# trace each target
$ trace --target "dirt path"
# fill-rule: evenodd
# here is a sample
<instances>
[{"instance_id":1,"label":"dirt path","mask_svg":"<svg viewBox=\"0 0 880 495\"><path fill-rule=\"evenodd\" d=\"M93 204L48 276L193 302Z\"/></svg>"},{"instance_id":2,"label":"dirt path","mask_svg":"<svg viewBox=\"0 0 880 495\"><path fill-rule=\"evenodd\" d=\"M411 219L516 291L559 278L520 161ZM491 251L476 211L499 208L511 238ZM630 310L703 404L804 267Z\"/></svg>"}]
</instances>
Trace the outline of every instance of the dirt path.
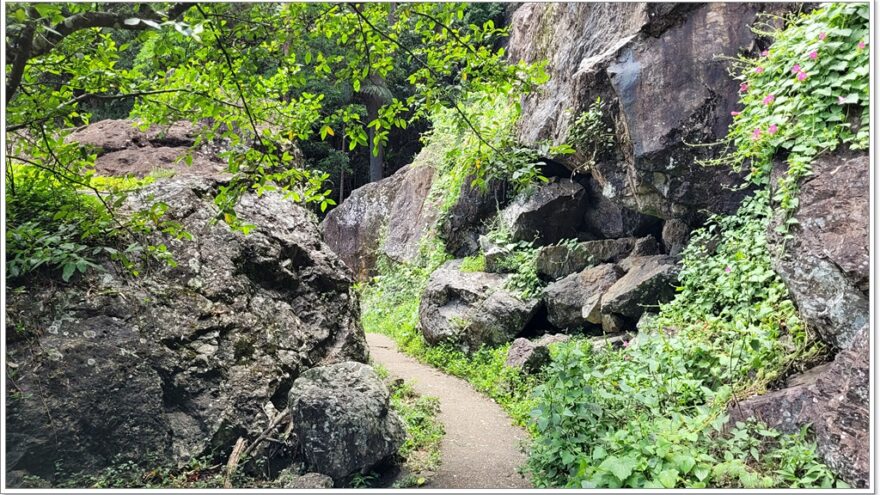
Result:
<instances>
[{"instance_id":1,"label":"dirt path","mask_svg":"<svg viewBox=\"0 0 880 495\"><path fill-rule=\"evenodd\" d=\"M412 382L415 390L420 394L438 397L440 402L439 420L443 423L446 432L441 445L442 464L439 469L429 480L425 488L532 488L531 484L517 473L517 468L525 462L525 457L519 448L521 442L527 438L527 434L521 429L511 424L511 420L496 403L475 391L467 382L445 374L399 352L394 341L384 335L367 333L367 338L372 359L386 368L391 375Z\"/></svg>"}]
</instances>

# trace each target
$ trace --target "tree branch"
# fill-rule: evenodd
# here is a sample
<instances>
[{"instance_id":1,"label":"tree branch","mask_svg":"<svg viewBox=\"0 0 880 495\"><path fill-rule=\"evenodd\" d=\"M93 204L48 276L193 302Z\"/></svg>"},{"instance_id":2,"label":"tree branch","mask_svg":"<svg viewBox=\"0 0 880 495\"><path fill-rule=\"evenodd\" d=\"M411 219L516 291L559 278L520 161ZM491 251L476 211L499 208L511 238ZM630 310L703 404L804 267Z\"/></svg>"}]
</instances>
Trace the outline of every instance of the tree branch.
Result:
<instances>
[{"instance_id":1,"label":"tree branch","mask_svg":"<svg viewBox=\"0 0 880 495\"><path fill-rule=\"evenodd\" d=\"M133 25L125 24L125 20L133 17L156 21L163 20L162 16L147 6L146 10L135 15L127 13L95 12L85 12L68 17L51 28L47 28L39 37L35 37L36 31L36 20L29 22L19 38L17 49L10 61L12 66L6 86L6 101L9 102L18 89L25 67L30 59L43 55L49 52L65 38L76 31L92 28L111 28L129 30L144 30L152 27L142 22ZM177 19L195 3L176 3L168 11L165 18L170 19Z\"/></svg>"}]
</instances>

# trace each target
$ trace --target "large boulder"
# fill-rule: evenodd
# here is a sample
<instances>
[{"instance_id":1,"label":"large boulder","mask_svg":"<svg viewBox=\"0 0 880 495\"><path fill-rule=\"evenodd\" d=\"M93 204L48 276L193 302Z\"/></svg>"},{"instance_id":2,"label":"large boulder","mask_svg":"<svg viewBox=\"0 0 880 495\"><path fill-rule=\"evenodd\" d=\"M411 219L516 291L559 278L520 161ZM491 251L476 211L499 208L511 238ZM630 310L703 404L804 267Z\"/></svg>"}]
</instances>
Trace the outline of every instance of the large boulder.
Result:
<instances>
[{"instance_id":1,"label":"large boulder","mask_svg":"<svg viewBox=\"0 0 880 495\"><path fill-rule=\"evenodd\" d=\"M514 340L509 349L505 363L505 366L519 369L525 373L534 373L550 361L550 357L549 346L556 343L566 342L570 340L570 336L563 334L547 334L535 340L531 340L524 338L518 338Z\"/></svg>"},{"instance_id":2,"label":"large boulder","mask_svg":"<svg viewBox=\"0 0 880 495\"><path fill-rule=\"evenodd\" d=\"M537 252L536 261L536 268L539 275L554 280L580 271L588 267L601 263L616 262L628 256L632 251L637 241L635 238L621 238L619 239L610 239L586 241L575 244L559 244L541 247Z\"/></svg>"},{"instance_id":3,"label":"large boulder","mask_svg":"<svg viewBox=\"0 0 880 495\"><path fill-rule=\"evenodd\" d=\"M551 244L566 238L576 238L582 219L585 192L583 186L569 179L558 179L546 184L540 185L530 192L515 199L505 208L499 214L502 221L510 231L514 241L535 241L541 245Z\"/></svg>"},{"instance_id":4,"label":"large boulder","mask_svg":"<svg viewBox=\"0 0 880 495\"><path fill-rule=\"evenodd\" d=\"M391 207L400 186L409 171L409 166L400 169L395 174L380 181L369 183L353 191L347 199L328 213L321 224L324 240L328 245L354 273L357 280L365 280L372 276L376 265L383 233L391 215Z\"/></svg>"},{"instance_id":5,"label":"large boulder","mask_svg":"<svg viewBox=\"0 0 880 495\"><path fill-rule=\"evenodd\" d=\"M773 261L774 269L784 281L804 321L827 342L837 348L846 348L860 329L869 321L869 193L870 159L868 154L826 154L812 163L813 174L800 186L799 207L794 216L798 223L791 228L792 239L773 233L780 218L770 227L770 242L778 249L785 248Z\"/></svg>"},{"instance_id":6,"label":"large boulder","mask_svg":"<svg viewBox=\"0 0 880 495\"><path fill-rule=\"evenodd\" d=\"M595 235L601 239L612 239L637 236L643 236L654 233L659 230L661 220L656 217L643 214L635 210L621 205L605 197L598 183L589 176L584 180L579 181L585 184L587 197L584 214L585 230Z\"/></svg>"},{"instance_id":7,"label":"large boulder","mask_svg":"<svg viewBox=\"0 0 880 495\"><path fill-rule=\"evenodd\" d=\"M871 468L870 455L870 332L866 323L853 337L848 349L838 353L831 365L810 373L789 379L790 387L739 401L730 407L731 422L756 418L775 428L787 433L795 433L805 426L811 424L822 460L843 479L854 487L863 488L868 486Z\"/></svg>"},{"instance_id":8,"label":"large boulder","mask_svg":"<svg viewBox=\"0 0 880 495\"><path fill-rule=\"evenodd\" d=\"M357 362L345 362L310 369L297 378L290 390L288 403L299 448L309 470L327 475L339 482L356 473L368 473L369 469L394 457L406 438L406 434L402 421L389 407L390 393L380 378L370 366Z\"/></svg>"},{"instance_id":9,"label":"large boulder","mask_svg":"<svg viewBox=\"0 0 880 495\"><path fill-rule=\"evenodd\" d=\"M621 278L602 295L600 313L610 315L618 315L634 322L638 320L646 310L646 306L654 306L671 300L674 296L680 268L675 258L663 255L635 257L628 258L620 265L628 272Z\"/></svg>"},{"instance_id":10,"label":"large boulder","mask_svg":"<svg viewBox=\"0 0 880 495\"><path fill-rule=\"evenodd\" d=\"M415 162L407 167L407 171L401 180L389 209L383 243L380 252L396 262L412 262L417 258L421 239L436 222L438 209L434 201L428 197L435 177L435 168L424 163L417 158Z\"/></svg>"},{"instance_id":11,"label":"large boulder","mask_svg":"<svg viewBox=\"0 0 880 495\"><path fill-rule=\"evenodd\" d=\"M438 224L438 236L444 243L447 252L456 257L463 257L473 255L480 250L479 238L485 229L484 225L506 202L506 184L493 180L488 183L485 188L472 185L472 177L467 177L464 182L455 200L440 220Z\"/></svg>"},{"instance_id":12,"label":"large boulder","mask_svg":"<svg viewBox=\"0 0 880 495\"><path fill-rule=\"evenodd\" d=\"M419 311L420 328L427 343L434 345L444 342L456 345L467 352L474 351L484 345L493 346L511 341L525 329L540 308L541 299L525 299L505 288L509 275L479 272L460 272L461 259L445 263L431 275L422 296Z\"/></svg>"},{"instance_id":13,"label":"large boulder","mask_svg":"<svg viewBox=\"0 0 880 495\"><path fill-rule=\"evenodd\" d=\"M187 121L182 121L167 125L152 125L145 131L140 131L135 121L107 119L79 128L66 137L68 141L80 144L97 155L95 162L95 172L100 175L145 177L152 174L222 178L230 177L227 163L208 147L203 146L195 147L200 129L197 125Z\"/></svg>"},{"instance_id":14,"label":"large boulder","mask_svg":"<svg viewBox=\"0 0 880 495\"><path fill-rule=\"evenodd\" d=\"M519 134L522 141L533 145L545 139L558 143L568 140L574 121L600 97L604 103L602 122L607 136L576 144L579 152L565 162L573 171L592 175L605 197L643 213L664 218L688 218L701 215L703 210L733 212L746 192L727 187L741 183L740 177L721 167L700 167L698 160L712 158L722 151L719 147L692 147L693 143L713 143L725 136L736 104L738 86L729 73L725 57L734 57L742 50L756 50L756 36L748 28L766 6L752 3L666 4L624 3L525 3L513 13L509 53L512 60L547 60L550 81L543 90L524 98Z\"/></svg>"},{"instance_id":15,"label":"large boulder","mask_svg":"<svg viewBox=\"0 0 880 495\"><path fill-rule=\"evenodd\" d=\"M622 275L622 271L613 264L601 264L564 278L547 286L544 292L544 298L547 309L547 317L549 322L559 328L581 328L589 323L596 324L601 324L600 302L604 293L613 286Z\"/></svg>"},{"instance_id":16,"label":"large boulder","mask_svg":"<svg viewBox=\"0 0 880 495\"><path fill-rule=\"evenodd\" d=\"M286 405L287 394L295 379L311 367L341 361L366 361L367 351L349 270L322 241L314 215L278 194L244 195L237 209L240 220L256 226L247 236L221 223L212 223L219 213L211 198L219 185L210 179L176 179L160 181L130 196L125 210L140 210L158 200L169 205L165 219L178 222L194 239L169 239L157 233L150 242L165 243L176 264L150 266L137 277L115 271L116 265L61 286L23 285L7 293L7 335L21 335L7 341L7 361L19 392L7 402L7 470L22 470L52 480L57 466L65 473L94 472L111 464L116 456L140 462L150 453L171 463L183 463L197 456L226 453L240 436L255 438Z\"/></svg>"}]
</instances>

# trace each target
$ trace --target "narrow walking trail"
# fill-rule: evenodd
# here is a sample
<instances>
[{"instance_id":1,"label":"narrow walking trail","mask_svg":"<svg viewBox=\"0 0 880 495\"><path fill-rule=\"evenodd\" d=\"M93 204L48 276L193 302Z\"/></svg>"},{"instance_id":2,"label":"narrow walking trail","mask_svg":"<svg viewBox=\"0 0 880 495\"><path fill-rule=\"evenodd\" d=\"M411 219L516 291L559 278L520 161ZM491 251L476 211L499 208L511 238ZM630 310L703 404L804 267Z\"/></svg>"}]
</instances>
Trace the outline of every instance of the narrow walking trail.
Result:
<instances>
[{"instance_id":1,"label":"narrow walking trail","mask_svg":"<svg viewBox=\"0 0 880 495\"><path fill-rule=\"evenodd\" d=\"M511 424L511 420L495 402L475 391L467 382L443 373L399 352L393 340L383 335L368 333L366 335L373 361L383 365L392 376L412 382L414 390L420 394L438 397L440 402L439 420L443 423L446 432L441 445L441 466L426 484L425 488L531 488L531 484L516 471L525 461L525 457L518 446L527 438L526 432Z\"/></svg>"}]
</instances>

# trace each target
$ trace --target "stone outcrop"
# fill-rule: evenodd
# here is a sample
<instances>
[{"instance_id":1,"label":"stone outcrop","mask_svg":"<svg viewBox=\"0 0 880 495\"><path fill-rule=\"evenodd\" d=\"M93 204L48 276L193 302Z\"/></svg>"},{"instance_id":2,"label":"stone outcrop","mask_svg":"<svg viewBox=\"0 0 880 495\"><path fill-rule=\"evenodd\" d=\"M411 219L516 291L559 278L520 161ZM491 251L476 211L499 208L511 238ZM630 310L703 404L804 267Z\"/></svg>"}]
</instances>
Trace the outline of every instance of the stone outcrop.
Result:
<instances>
[{"instance_id":1,"label":"stone outcrop","mask_svg":"<svg viewBox=\"0 0 880 495\"><path fill-rule=\"evenodd\" d=\"M8 342L7 355L19 393L7 403L7 470L22 470L52 480L57 463L66 473L93 472L121 459L143 460L150 453L171 463L182 463L197 456L227 453L238 437L255 438L287 404L287 393L296 378L312 367L342 361L367 361L367 352L349 270L323 242L313 214L275 193L244 196L236 209L240 219L256 227L247 236L221 223L210 223L219 213L211 198L218 184L208 179L161 180L129 197L126 210L139 210L157 200L169 205L165 219L177 221L194 238L176 240L157 235L151 241L165 243L176 264L151 266L137 277L115 272L119 265L107 264L107 270L59 287L25 286L7 294L7 333L21 331L28 337Z\"/></svg>"},{"instance_id":2,"label":"stone outcrop","mask_svg":"<svg viewBox=\"0 0 880 495\"><path fill-rule=\"evenodd\" d=\"M479 238L484 229L483 225L501 208L506 204L506 185L497 181L490 181L485 189L471 185L472 178L468 177L464 182L455 201L438 224L438 236L444 243L447 252L457 257L469 256L477 253L480 249Z\"/></svg>"},{"instance_id":3,"label":"stone outcrop","mask_svg":"<svg viewBox=\"0 0 880 495\"><path fill-rule=\"evenodd\" d=\"M321 225L325 241L355 273L357 279L365 280L372 276L379 256L384 255L398 262L410 262L417 258L420 238L433 226L436 219L436 208L429 205L428 196L436 173L432 166L419 160L402 168L391 176L379 181L367 184L353 191L343 203L328 213Z\"/></svg>"},{"instance_id":4,"label":"stone outcrop","mask_svg":"<svg viewBox=\"0 0 880 495\"><path fill-rule=\"evenodd\" d=\"M225 178L230 176L226 162L206 147L193 148L199 133L199 127L185 120L170 125L160 126L153 125L145 131L140 131L133 120L102 120L76 130L66 137L68 141L78 143L97 154L95 165L95 172L100 175L144 177L153 174L183 176ZM189 154L191 163L186 163L185 157Z\"/></svg>"},{"instance_id":5,"label":"stone outcrop","mask_svg":"<svg viewBox=\"0 0 880 495\"><path fill-rule=\"evenodd\" d=\"M356 473L368 473L369 469L395 456L406 437L404 426L398 415L389 409L390 392L372 368L359 362L344 362L310 369L297 378L289 392L289 404L293 427L301 453L309 470L324 474L339 482Z\"/></svg>"},{"instance_id":6,"label":"stone outcrop","mask_svg":"<svg viewBox=\"0 0 880 495\"><path fill-rule=\"evenodd\" d=\"M580 242L574 245L553 245L540 248L536 257L536 265L539 275L554 280L580 271L586 268L600 263L617 262L629 255L635 246L637 239L633 238L619 238Z\"/></svg>"},{"instance_id":7,"label":"stone outcrop","mask_svg":"<svg viewBox=\"0 0 880 495\"><path fill-rule=\"evenodd\" d=\"M871 468L870 454L870 350L869 346L870 332L866 324L854 336L848 349L837 354L833 363L829 366L789 381L792 386L741 401L730 408L731 422L754 417L783 432L795 433L808 424L812 425L820 455L825 463L848 483L854 487L861 488L867 487Z\"/></svg>"},{"instance_id":8,"label":"stone outcrop","mask_svg":"<svg viewBox=\"0 0 880 495\"><path fill-rule=\"evenodd\" d=\"M604 314L621 316L634 322L638 320L645 311L648 305L655 306L659 303L671 301L674 296L679 268L674 258L663 255L639 257L628 258L620 266L628 272L621 278L602 295L600 312Z\"/></svg>"},{"instance_id":9,"label":"stone outcrop","mask_svg":"<svg viewBox=\"0 0 880 495\"><path fill-rule=\"evenodd\" d=\"M558 328L578 329L590 323L595 324L601 324L600 302L603 296L622 276L622 270L612 264L602 264L571 275L551 284L545 289L544 298L547 309L548 321Z\"/></svg>"},{"instance_id":10,"label":"stone outcrop","mask_svg":"<svg viewBox=\"0 0 880 495\"><path fill-rule=\"evenodd\" d=\"M517 368L526 373L535 373L550 360L549 346L552 344L569 341L570 337L564 334L547 334L535 340L531 340L524 338L519 338L515 339L509 348L505 365L509 367Z\"/></svg>"},{"instance_id":11,"label":"stone outcrop","mask_svg":"<svg viewBox=\"0 0 880 495\"><path fill-rule=\"evenodd\" d=\"M524 299L504 287L509 275L479 272L463 272L459 270L461 260L454 260L446 263L432 274L422 295L419 311L420 328L425 339L431 345L447 342L458 346L466 351L476 351L481 345L493 346L508 342L521 333L536 314L542 302L538 299Z\"/></svg>"},{"instance_id":12,"label":"stone outcrop","mask_svg":"<svg viewBox=\"0 0 880 495\"><path fill-rule=\"evenodd\" d=\"M777 247L784 245L785 251L774 259L773 266L786 285L804 321L830 344L838 348L847 348L858 331L869 320L869 184L870 160L868 154L831 154L819 158L812 163L813 175L804 182L799 192L799 207L794 217L799 222L790 229L794 239L783 240L781 236L774 234L775 225L771 226L769 240Z\"/></svg>"},{"instance_id":13,"label":"stone outcrop","mask_svg":"<svg viewBox=\"0 0 880 495\"><path fill-rule=\"evenodd\" d=\"M517 198L499 213L501 220L511 232L514 241L535 241L541 245L552 244L562 239L576 237L582 220L585 191L581 185L568 179L560 179L540 185L530 194Z\"/></svg>"},{"instance_id":14,"label":"stone outcrop","mask_svg":"<svg viewBox=\"0 0 880 495\"><path fill-rule=\"evenodd\" d=\"M538 92L524 98L519 137L529 145L547 139L557 143L566 141L577 117L600 96L605 104L603 121L610 130L610 146L597 146L594 140L578 144L578 153L565 162L574 171L591 174L605 197L643 213L664 218L690 218L705 209L715 212L732 212L745 193L726 189L740 182L739 177L722 168L700 167L696 160L713 157L717 150L710 147L694 148L688 144L714 142L725 136L737 99L737 87L720 57L731 57L755 47L755 35L748 29L765 6L757 4L687 4L525 3L513 13L509 55L512 60L538 61L547 58L550 81Z\"/></svg>"}]
</instances>

